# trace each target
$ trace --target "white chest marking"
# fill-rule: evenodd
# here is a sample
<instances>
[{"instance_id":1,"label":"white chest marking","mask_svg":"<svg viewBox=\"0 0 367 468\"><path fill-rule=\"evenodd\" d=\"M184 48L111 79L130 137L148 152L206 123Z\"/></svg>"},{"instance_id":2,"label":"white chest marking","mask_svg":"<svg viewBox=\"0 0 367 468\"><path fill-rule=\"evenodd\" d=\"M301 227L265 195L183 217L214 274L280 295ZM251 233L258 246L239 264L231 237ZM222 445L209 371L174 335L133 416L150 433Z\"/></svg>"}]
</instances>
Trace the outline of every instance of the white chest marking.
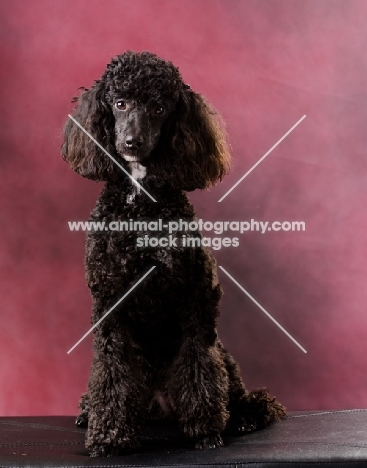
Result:
<instances>
[{"instance_id":1,"label":"white chest marking","mask_svg":"<svg viewBox=\"0 0 367 468\"><path fill-rule=\"evenodd\" d=\"M144 178L146 174L146 167L142 166L139 162L129 162L130 173L133 178L138 182L140 183L140 180L144 179ZM140 188L132 179L131 181L132 185L132 189L130 194L128 194L127 199L127 203L129 204L133 203L136 195L140 193Z\"/></svg>"}]
</instances>

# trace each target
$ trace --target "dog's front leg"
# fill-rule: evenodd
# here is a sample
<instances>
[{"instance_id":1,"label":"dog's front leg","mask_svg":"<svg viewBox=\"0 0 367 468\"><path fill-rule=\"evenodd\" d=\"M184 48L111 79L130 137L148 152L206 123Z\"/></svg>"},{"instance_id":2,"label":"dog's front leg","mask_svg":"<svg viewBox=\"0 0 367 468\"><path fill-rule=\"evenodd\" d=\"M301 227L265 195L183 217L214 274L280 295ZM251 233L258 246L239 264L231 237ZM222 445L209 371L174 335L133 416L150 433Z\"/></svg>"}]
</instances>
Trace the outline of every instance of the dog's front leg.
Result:
<instances>
[{"instance_id":1,"label":"dog's front leg","mask_svg":"<svg viewBox=\"0 0 367 468\"><path fill-rule=\"evenodd\" d=\"M175 408L181 428L186 435L195 440L195 448L210 448L224 445L220 435L226 426L229 415L227 411L228 397L228 375L223 362L220 351L216 342L210 345L204 342L203 337L195 336L185 339L180 351L171 368L168 383L169 396Z\"/></svg>"},{"instance_id":2,"label":"dog's front leg","mask_svg":"<svg viewBox=\"0 0 367 468\"><path fill-rule=\"evenodd\" d=\"M86 445L91 456L108 456L120 454L138 447L139 445L137 434L141 424L142 413L145 401L146 393L145 381L143 369L143 360L133 352L132 344L122 332L110 331L106 333L101 329L95 335L95 354L93 362L88 391L89 395L89 412L88 427L86 439Z\"/></svg>"}]
</instances>

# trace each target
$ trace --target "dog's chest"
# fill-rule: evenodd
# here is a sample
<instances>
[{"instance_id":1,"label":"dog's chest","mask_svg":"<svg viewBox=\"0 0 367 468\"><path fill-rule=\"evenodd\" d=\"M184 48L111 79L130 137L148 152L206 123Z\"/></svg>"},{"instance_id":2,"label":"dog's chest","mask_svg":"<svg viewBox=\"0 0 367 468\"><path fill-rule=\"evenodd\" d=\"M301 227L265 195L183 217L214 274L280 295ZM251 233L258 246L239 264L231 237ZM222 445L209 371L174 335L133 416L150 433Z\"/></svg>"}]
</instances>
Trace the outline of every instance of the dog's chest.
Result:
<instances>
[{"instance_id":1,"label":"dog's chest","mask_svg":"<svg viewBox=\"0 0 367 468\"><path fill-rule=\"evenodd\" d=\"M129 165L131 177L131 187L129 191L126 196L126 203L129 205L133 204L137 195L139 195L142 189L141 188L140 182L145 178L146 174L146 167L137 162L130 162Z\"/></svg>"}]
</instances>

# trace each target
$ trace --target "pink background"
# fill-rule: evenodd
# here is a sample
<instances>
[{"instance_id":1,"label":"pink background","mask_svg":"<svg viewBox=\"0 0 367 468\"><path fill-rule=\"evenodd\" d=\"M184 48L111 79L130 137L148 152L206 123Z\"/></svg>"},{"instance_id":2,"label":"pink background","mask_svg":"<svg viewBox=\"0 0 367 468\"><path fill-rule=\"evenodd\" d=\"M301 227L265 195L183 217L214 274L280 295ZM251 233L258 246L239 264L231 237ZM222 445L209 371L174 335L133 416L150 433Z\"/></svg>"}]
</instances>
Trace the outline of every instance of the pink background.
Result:
<instances>
[{"instance_id":1,"label":"pink background","mask_svg":"<svg viewBox=\"0 0 367 468\"><path fill-rule=\"evenodd\" d=\"M219 273L225 290L219 329L222 339L239 361L247 387L267 386L291 410L367 407L366 343L367 339L366 289L367 263L366 221L367 171L366 145L367 3L363 0L312 0L304 1L272 0L150 0L2 1L0 5L1 59L1 238L0 415L75 414L80 392L85 390L91 359L90 337L68 356L66 351L88 330L91 300L83 278L84 234L68 232L67 220L86 220L102 186L76 176L60 158L61 129L71 107L70 100L80 86L89 86L100 76L111 57L128 49L152 51L178 65L187 83L210 99L225 118L233 150L233 170L223 183L209 192L192 194L200 218L216 220L306 221L306 232L247 233L240 236L240 247L217 250L218 262L236 278L309 352L305 355L223 273ZM306 118L221 204L216 201L305 114Z\"/></svg>"}]
</instances>

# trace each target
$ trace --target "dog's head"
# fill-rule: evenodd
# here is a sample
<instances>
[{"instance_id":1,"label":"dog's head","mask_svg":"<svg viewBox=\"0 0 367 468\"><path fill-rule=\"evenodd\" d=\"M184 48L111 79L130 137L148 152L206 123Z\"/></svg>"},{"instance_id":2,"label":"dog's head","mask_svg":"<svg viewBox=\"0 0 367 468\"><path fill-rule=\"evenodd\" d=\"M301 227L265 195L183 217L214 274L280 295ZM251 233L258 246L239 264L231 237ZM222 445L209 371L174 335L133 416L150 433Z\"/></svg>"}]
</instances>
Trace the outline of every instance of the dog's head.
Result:
<instances>
[{"instance_id":1,"label":"dog's head","mask_svg":"<svg viewBox=\"0 0 367 468\"><path fill-rule=\"evenodd\" d=\"M85 90L77 100L78 104L74 113L74 118L102 147L122 164L132 161L139 162L148 168L150 173L173 186L185 190L204 189L217 182L228 170L230 157L222 124L218 115L204 98L193 91L184 83L178 70L171 62L165 61L148 52L136 53L130 51L113 59L100 79L94 83L93 87ZM75 171L85 177L96 180L116 179L121 171L115 164L95 143L92 139L70 119L65 126L65 138L62 150L63 156Z\"/></svg>"}]
</instances>

